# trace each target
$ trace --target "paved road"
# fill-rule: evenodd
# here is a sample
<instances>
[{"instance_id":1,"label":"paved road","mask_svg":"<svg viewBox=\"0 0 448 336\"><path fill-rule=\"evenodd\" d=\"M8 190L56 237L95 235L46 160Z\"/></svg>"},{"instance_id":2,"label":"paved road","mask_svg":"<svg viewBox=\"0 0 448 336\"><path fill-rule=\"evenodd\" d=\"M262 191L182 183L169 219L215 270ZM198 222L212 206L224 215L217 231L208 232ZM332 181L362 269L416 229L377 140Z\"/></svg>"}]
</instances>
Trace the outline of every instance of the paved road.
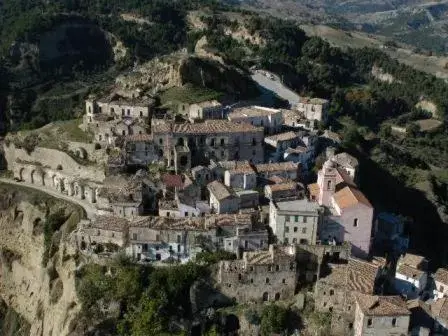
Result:
<instances>
[{"instance_id":1,"label":"paved road","mask_svg":"<svg viewBox=\"0 0 448 336\"><path fill-rule=\"evenodd\" d=\"M273 74L272 79L266 76L261 72L266 72L258 70L252 73L251 77L258 85L264 89L269 91L275 94L281 98L287 100L291 106L297 104L300 98L298 94L282 84L278 77Z\"/></svg>"},{"instance_id":2,"label":"paved road","mask_svg":"<svg viewBox=\"0 0 448 336\"><path fill-rule=\"evenodd\" d=\"M93 205L85 201L74 198L50 189L45 188L32 184L24 182L17 182L13 180L4 178L0 178L0 182L2 183L20 186L29 188L37 190L59 199L72 203L79 205L84 209L87 215L87 218L92 219L96 216L97 210Z\"/></svg>"}]
</instances>

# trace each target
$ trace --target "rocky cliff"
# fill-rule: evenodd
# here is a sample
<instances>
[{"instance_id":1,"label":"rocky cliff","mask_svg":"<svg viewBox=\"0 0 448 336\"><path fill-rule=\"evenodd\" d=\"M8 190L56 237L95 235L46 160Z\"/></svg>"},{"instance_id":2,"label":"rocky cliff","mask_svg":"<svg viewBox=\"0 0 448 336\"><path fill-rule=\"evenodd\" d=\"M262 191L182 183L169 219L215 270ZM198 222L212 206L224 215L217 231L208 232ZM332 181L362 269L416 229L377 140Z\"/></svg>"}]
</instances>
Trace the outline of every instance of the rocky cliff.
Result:
<instances>
[{"instance_id":1,"label":"rocky cliff","mask_svg":"<svg viewBox=\"0 0 448 336\"><path fill-rule=\"evenodd\" d=\"M20 330L16 335L45 336L57 336L69 335L76 326L75 319L80 309L75 289L75 273L77 261L76 251L67 242L69 233L76 225L82 215L82 210L75 206L32 190L0 184L0 302L3 301L0 328L0 335L11 335ZM54 220L50 223L50 218L55 218L55 214L60 214L62 226L56 228ZM48 262L43 261L46 249ZM21 317L15 317L13 311ZM17 327L17 320L22 320Z\"/></svg>"},{"instance_id":2,"label":"rocky cliff","mask_svg":"<svg viewBox=\"0 0 448 336\"><path fill-rule=\"evenodd\" d=\"M224 92L231 94L245 96L251 96L257 93L256 85L244 71L235 67L231 66L210 58L191 55L183 52L179 52L167 56L156 58L140 66L132 72L119 76L116 81L122 95L129 96L136 92L147 91L153 94L172 87L180 87L186 84L191 84L195 86L211 88L217 91Z\"/></svg>"}]
</instances>

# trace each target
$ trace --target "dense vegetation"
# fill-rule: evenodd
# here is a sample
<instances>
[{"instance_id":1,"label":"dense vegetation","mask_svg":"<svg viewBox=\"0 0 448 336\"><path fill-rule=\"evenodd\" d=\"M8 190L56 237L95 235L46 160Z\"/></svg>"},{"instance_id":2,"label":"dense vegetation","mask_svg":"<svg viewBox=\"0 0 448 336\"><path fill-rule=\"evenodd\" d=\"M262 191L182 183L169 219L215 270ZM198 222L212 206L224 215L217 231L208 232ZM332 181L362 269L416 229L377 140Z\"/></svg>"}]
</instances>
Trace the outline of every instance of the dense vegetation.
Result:
<instances>
[{"instance_id":1,"label":"dense vegetation","mask_svg":"<svg viewBox=\"0 0 448 336\"><path fill-rule=\"evenodd\" d=\"M192 284L197 280L207 276L207 271L205 267L192 264L157 269L147 266L133 265L125 257L120 257L107 267L91 264L86 266L79 272L77 280L77 289L83 305L84 318L88 318L90 322L95 321L100 321L107 316L114 315L112 306L117 305L116 320L110 327L109 331L124 335L136 336L151 335L170 335L183 334L182 330L173 326L175 321L180 321L184 319L192 319L190 297L189 291Z\"/></svg>"}]
</instances>

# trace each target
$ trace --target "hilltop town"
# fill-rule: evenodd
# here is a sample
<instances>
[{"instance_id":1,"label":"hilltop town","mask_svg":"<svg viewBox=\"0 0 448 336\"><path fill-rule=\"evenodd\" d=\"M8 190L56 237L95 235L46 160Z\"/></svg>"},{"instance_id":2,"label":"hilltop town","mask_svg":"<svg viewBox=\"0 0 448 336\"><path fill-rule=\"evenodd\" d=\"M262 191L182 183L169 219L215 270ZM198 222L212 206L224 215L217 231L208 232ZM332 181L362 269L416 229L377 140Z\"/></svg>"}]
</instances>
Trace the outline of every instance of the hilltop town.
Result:
<instances>
[{"instance_id":1,"label":"hilltop town","mask_svg":"<svg viewBox=\"0 0 448 336\"><path fill-rule=\"evenodd\" d=\"M240 2L205 0L96 2L25 0L6 0L0 7L0 278L0 336L164 336L376 335L448 335L448 230L447 120L448 86L445 81L407 66L376 49L337 48L317 37L309 37L296 23L241 9Z\"/></svg>"},{"instance_id":2,"label":"hilltop town","mask_svg":"<svg viewBox=\"0 0 448 336\"><path fill-rule=\"evenodd\" d=\"M341 335L416 335L446 329L445 296L448 290L448 270L442 269L430 275L425 257L407 253L409 242L405 219L398 214L380 212L366 197L357 181L362 168L355 157L341 150L339 135L323 128L328 118L329 101L315 97L299 97L297 104L283 109L254 105L243 101L227 106L216 100L180 104L177 111L160 113L153 98L136 90L127 96L120 94L118 86L103 96L89 96L85 103L84 116L70 130L78 135L78 141L67 140L66 133L50 146L48 137L54 137L50 126L36 133L20 133L5 137L3 151L11 177L10 183L33 188L80 205L86 210L86 218L79 222L69 237L71 246L87 259L102 264L121 254L126 255L130 263L167 267L195 262L197 256L222 251L227 253L216 265L213 275L214 287L225 297L240 305L254 303L292 301L302 310L309 295L314 302L314 311L331 315L331 333ZM242 334L258 334L246 329Z\"/></svg>"}]
</instances>

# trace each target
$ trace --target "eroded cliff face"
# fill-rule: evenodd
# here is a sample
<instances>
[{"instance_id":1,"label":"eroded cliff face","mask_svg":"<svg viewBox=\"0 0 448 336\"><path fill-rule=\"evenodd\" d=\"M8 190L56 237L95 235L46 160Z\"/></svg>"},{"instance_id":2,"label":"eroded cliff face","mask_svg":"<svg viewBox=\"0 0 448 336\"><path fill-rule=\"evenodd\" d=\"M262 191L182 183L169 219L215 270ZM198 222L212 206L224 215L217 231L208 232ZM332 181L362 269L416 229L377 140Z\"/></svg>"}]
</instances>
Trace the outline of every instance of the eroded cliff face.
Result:
<instances>
[{"instance_id":1,"label":"eroded cliff face","mask_svg":"<svg viewBox=\"0 0 448 336\"><path fill-rule=\"evenodd\" d=\"M29 323L29 336L59 336L68 335L74 330L76 325L75 320L80 308L75 289L76 251L68 242L69 231L75 226L82 214L82 210L73 205L31 190L0 184L0 298L8 307L16 312ZM65 222L45 243L46 220L56 212L63 213ZM43 257L46 246L50 249L50 257L48 263L43 263Z\"/></svg>"},{"instance_id":2,"label":"eroded cliff face","mask_svg":"<svg viewBox=\"0 0 448 336\"><path fill-rule=\"evenodd\" d=\"M143 64L132 72L117 77L116 82L118 92L124 96L131 96L137 91L147 91L154 94L172 87L180 87L186 84L191 84L195 86L211 88L218 91L245 96L251 96L257 93L256 85L244 71L235 67L226 64L208 55L204 57L196 55L190 55L182 52L178 52L170 55L157 58Z\"/></svg>"}]
</instances>

